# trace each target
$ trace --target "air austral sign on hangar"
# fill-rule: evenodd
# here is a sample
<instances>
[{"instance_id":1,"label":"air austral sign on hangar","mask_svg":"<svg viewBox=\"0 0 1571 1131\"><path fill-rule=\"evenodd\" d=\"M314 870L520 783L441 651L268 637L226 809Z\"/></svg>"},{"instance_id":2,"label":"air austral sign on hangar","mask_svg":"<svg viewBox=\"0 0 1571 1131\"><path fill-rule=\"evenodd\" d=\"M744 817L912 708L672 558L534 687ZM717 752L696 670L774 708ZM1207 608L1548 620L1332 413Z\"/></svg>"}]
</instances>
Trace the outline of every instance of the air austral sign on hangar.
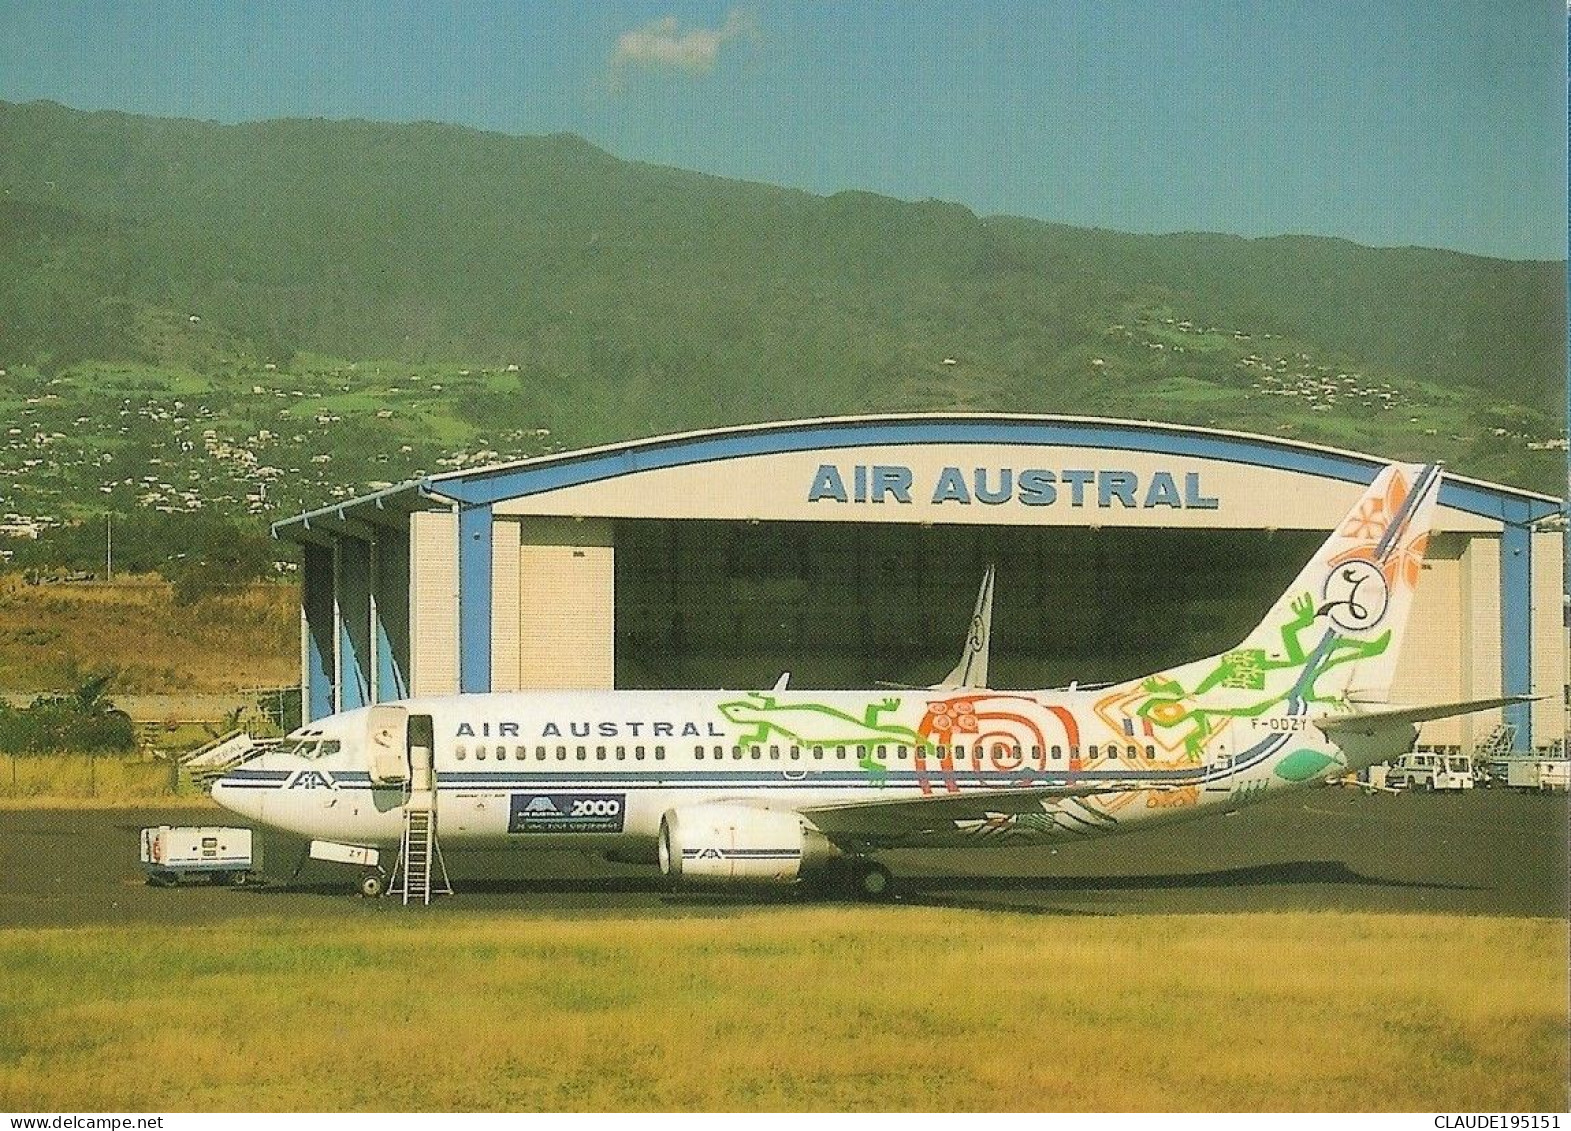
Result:
<instances>
[{"instance_id":1,"label":"air austral sign on hangar","mask_svg":"<svg viewBox=\"0 0 1571 1131\"><path fill-rule=\"evenodd\" d=\"M819 464L805 495L809 504L875 503L905 505L921 502L936 506L1004 506L1150 510L1217 510L1219 497L1208 494L1200 471L1153 470L1143 474L1129 470L1077 468L1061 469L945 466L927 479L905 464Z\"/></svg>"}]
</instances>

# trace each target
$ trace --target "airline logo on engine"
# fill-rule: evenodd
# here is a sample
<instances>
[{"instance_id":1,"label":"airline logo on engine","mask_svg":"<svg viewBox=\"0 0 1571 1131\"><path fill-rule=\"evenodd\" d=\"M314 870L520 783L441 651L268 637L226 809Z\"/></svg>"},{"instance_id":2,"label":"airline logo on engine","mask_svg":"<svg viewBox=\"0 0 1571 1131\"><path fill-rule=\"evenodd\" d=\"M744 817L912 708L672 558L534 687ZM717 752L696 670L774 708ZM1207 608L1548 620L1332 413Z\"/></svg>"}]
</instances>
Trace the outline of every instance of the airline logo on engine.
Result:
<instances>
[{"instance_id":1,"label":"airline logo on engine","mask_svg":"<svg viewBox=\"0 0 1571 1131\"><path fill-rule=\"evenodd\" d=\"M625 811L625 794L534 793L530 794L513 794L510 799L509 833L521 834L622 833Z\"/></svg>"}]
</instances>

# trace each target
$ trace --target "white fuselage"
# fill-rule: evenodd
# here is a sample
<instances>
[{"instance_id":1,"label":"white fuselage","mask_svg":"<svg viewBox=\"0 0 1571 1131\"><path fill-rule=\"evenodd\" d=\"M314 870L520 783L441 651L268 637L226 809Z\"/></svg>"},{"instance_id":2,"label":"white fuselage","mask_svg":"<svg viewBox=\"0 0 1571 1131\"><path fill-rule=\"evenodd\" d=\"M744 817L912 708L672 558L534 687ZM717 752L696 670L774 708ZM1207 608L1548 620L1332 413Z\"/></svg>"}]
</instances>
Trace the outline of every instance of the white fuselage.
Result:
<instances>
[{"instance_id":1,"label":"white fuselage","mask_svg":"<svg viewBox=\"0 0 1571 1131\"><path fill-rule=\"evenodd\" d=\"M431 719L434 802L443 844L585 849L651 857L663 815L679 807L723 801L796 811L848 802L938 797L1048 786L1068 786L1085 795L1047 799L1027 813L990 813L982 800L973 816L933 820L931 827L865 847L996 844L1006 840L1109 833L1234 804L1345 772L1349 763L1311 723L1301 702L1252 718L1221 718L1167 731L1111 710L1108 691L1027 693L965 689L909 692L713 691L501 693L408 700L398 706ZM374 784L365 752L369 708L326 718L219 780L213 796L234 811L302 837L367 846L398 842L410 787Z\"/></svg>"}]
</instances>

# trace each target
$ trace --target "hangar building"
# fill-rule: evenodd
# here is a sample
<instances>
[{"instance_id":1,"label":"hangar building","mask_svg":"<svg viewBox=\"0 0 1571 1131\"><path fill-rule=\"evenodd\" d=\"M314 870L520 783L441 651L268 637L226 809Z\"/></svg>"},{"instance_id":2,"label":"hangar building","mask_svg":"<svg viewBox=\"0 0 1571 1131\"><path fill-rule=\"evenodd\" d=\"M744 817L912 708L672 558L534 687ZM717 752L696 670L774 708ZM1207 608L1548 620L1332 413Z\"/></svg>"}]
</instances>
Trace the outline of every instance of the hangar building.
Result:
<instances>
[{"instance_id":1,"label":"hangar building","mask_svg":"<svg viewBox=\"0 0 1571 1131\"><path fill-rule=\"evenodd\" d=\"M991 680L995 687L1041 687L1114 681L1227 649L1254 625L1386 460L1267 437L1146 422L1022 415L893 415L783 422L670 436L427 477L278 522L273 533L303 546L302 687L306 718L413 695L539 688L770 686L784 669L800 687L871 687L880 680L923 686L940 678L958 655L983 567L998 563ZM1398 696L1415 703L1531 693L1545 697L1532 705L1425 724L1421 744L1469 750L1507 722L1521 751L1564 740L1567 678L1561 501L1500 485L1447 475L1399 670Z\"/></svg>"}]
</instances>

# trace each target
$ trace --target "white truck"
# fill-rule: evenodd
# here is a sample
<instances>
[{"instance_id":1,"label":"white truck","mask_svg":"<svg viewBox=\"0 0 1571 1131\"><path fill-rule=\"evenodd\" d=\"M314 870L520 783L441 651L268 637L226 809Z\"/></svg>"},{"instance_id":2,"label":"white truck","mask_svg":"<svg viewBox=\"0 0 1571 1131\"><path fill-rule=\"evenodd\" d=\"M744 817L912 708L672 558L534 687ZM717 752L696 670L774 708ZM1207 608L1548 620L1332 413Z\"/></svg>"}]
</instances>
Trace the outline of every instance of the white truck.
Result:
<instances>
[{"instance_id":1,"label":"white truck","mask_svg":"<svg viewBox=\"0 0 1571 1131\"><path fill-rule=\"evenodd\" d=\"M253 853L253 847L261 847L250 828L211 826L163 826L141 829L140 861L151 885L173 887L185 876L203 874L214 884L222 886L239 886L254 878L260 866L259 853Z\"/></svg>"},{"instance_id":2,"label":"white truck","mask_svg":"<svg viewBox=\"0 0 1571 1131\"><path fill-rule=\"evenodd\" d=\"M1564 758L1557 759L1542 759L1537 762L1538 775L1537 788L1546 791L1565 791L1571 788L1571 762Z\"/></svg>"},{"instance_id":3,"label":"white truck","mask_svg":"<svg viewBox=\"0 0 1571 1131\"><path fill-rule=\"evenodd\" d=\"M1489 763L1489 773L1493 782L1517 789L1552 791L1566 790L1571 783L1571 764L1564 758L1527 754L1495 759Z\"/></svg>"},{"instance_id":4,"label":"white truck","mask_svg":"<svg viewBox=\"0 0 1571 1131\"><path fill-rule=\"evenodd\" d=\"M1474 783L1471 759L1465 754L1414 751L1403 755L1387 774L1386 785L1396 789L1453 790L1473 789Z\"/></svg>"}]
</instances>

